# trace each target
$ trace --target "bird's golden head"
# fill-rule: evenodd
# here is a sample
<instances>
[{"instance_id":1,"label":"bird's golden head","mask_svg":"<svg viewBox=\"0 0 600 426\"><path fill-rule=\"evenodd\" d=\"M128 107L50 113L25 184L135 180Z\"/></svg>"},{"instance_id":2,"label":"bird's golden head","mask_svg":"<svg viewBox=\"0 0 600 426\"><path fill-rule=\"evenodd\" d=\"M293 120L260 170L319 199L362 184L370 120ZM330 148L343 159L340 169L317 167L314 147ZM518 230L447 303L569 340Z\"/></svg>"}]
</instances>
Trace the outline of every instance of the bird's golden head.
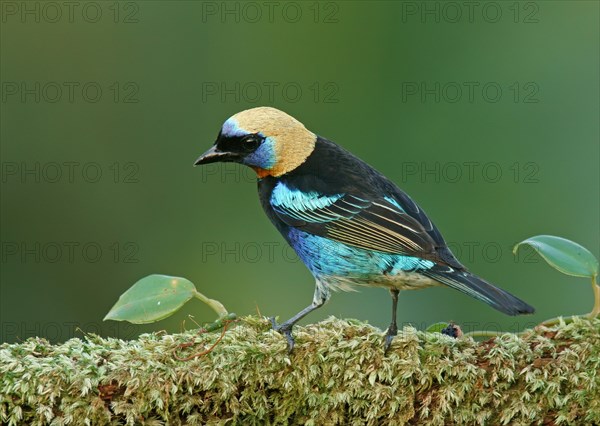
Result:
<instances>
[{"instance_id":1,"label":"bird's golden head","mask_svg":"<svg viewBox=\"0 0 600 426\"><path fill-rule=\"evenodd\" d=\"M253 168L259 177L272 176L280 176L293 170L304 162L314 149L316 141L316 135L306 129L302 123L284 112L270 107L258 107L239 112L225 121L213 146L196 161L195 165L217 162L236 162Z\"/></svg>"}]
</instances>

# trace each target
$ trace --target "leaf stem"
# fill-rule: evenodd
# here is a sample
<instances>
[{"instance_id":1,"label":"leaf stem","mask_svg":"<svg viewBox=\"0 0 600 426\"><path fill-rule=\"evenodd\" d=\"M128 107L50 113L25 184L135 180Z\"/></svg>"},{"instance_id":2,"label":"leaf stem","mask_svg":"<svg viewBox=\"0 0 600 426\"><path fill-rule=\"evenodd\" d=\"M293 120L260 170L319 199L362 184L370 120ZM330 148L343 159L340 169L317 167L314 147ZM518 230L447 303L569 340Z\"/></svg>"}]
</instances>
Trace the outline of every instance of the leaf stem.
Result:
<instances>
[{"instance_id":1,"label":"leaf stem","mask_svg":"<svg viewBox=\"0 0 600 426\"><path fill-rule=\"evenodd\" d=\"M600 312L600 287L597 282L597 275L593 275L595 276L592 276L592 284L594 295L594 306L592 312L588 315L592 318L599 316Z\"/></svg>"},{"instance_id":2,"label":"leaf stem","mask_svg":"<svg viewBox=\"0 0 600 426\"><path fill-rule=\"evenodd\" d=\"M210 332L215 331L223 327L230 322L237 320L237 315L234 313L230 313L220 318L212 323L208 324L203 327L206 332Z\"/></svg>"},{"instance_id":3,"label":"leaf stem","mask_svg":"<svg viewBox=\"0 0 600 426\"><path fill-rule=\"evenodd\" d=\"M202 294L195 289L193 294L195 298L199 299L210 307L218 314L220 318L227 316L228 312L222 304L218 301L207 297Z\"/></svg>"},{"instance_id":4,"label":"leaf stem","mask_svg":"<svg viewBox=\"0 0 600 426\"><path fill-rule=\"evenodd\" d=\"M542 322L536 326L552 327L562 322L566 325L571 323L575 321L575 319L584 319L593 318L598 315L597 313L593 316L595 310L590 314L579 315L575 315L568 317L563 317L561 316L549 319ZM504 334L510 334L521 335L530 330L525 330L521 332L511 333L513 332L486 331L488 330L475 330L464 334L465 337L495 337L500 336ZM598 293L600 296L600 287L594 284L598 289Z\"/></svg>"},{"instance_id":5,"label":"leaf stem","mask_svg":"<svg viewBox=\"0 0 600 426\"><path fill-rule=\"evenodd\" d=\"M464 334L465 337L474 337L472 338L479 337L496 337L509 333L509 332L492 331L484 330L476 330L471 332L465 333ZM522 333L512 333L518 335Z\"/></svg>"}]
</instances>

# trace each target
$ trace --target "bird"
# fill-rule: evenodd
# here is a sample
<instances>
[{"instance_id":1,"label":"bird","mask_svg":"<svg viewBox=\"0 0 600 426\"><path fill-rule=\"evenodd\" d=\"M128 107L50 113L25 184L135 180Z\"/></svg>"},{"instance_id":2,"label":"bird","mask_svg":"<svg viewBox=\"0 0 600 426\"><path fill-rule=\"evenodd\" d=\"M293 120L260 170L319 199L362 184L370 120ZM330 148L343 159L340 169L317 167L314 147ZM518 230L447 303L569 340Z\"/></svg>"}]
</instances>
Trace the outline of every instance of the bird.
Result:
<instances>
[{"instance_id":1,"label":"bird","mask_svg":"<svg viewBox=\"0 0 600 426\"><path fill-rule=\"evenodd\" d=\"M385 334L384 351L388 351L397 332L397 308L399 292L442 285L452 288L479 300L508 315L531 314L535 309L515 296L468 271L452 253L438 229L418 204L383 174L339 145L307 129L301 122L284 112L271 107L264 106L244 110L233 115L224 122L213 145L194 162L195 166L218 162L233 162L250 167L256 172L259 200L267 216L316 279L312 303L281 325L272 317L272 327L286 338L288 350L292 352L295 343L292 333L293 326L308 314L324 305L336 290L352 290L362 286L379 287L389 290L392 300L392 318Z\"/></svg>"}]
</instances>

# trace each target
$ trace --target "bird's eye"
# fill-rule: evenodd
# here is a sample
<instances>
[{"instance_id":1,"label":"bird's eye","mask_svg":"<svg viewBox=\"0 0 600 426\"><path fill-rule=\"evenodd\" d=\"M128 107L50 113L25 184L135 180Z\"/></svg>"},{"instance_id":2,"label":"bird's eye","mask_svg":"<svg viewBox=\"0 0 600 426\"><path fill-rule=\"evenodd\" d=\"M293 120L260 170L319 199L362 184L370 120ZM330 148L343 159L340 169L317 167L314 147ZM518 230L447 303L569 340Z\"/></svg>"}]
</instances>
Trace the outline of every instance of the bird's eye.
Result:
<instances>
[{"instance_id":1,"label":"bird's eye","mask_svg":"<svg viewBox=\"0 0 600 426\"><path fill-rule=\"evenodd\" d=\"M250 135L246 135L242 140L242 145L243 149L249 152L255 150L261 143L263 139L259 136L254 134Z\"/></svg>"}]
</instances>

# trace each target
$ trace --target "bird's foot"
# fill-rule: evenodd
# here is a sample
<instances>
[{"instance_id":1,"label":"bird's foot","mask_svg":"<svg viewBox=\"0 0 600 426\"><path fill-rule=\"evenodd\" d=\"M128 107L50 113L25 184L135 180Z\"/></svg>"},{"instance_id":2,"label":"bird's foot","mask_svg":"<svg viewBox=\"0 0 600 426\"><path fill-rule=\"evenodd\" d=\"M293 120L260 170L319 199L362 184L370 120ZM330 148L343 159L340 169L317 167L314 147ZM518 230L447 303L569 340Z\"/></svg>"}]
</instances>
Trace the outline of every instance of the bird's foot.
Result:
<instances>
[{"instance_id":1,"label":"bird's foot","mask_svg":"<svg viewBox=\"0 0 600 426\"><path fill-rule=\"evenodd\" d=\"M455 338L459 338L463 336L463 332L459 326L453 323L449 323L443 330L442 328L441 334L442 334Z\"/></svg>"},{"instance_id":2,"label":"bird's foot","mask_svg":"<svg viewBox=\"0 0 600 426\"><path fill-rule=\"evenodd\" d=\"M283 323L285 324L278 325L274 317L271 317L270 320L272 325L272 329L280 333L286 338L288 347L288 353L292 353L295 344L294 339L292 335L292 330L293 324Z\"/></svg>"},{"instance_id":3,"label":"bird's foot","mask_svg":"<svg viewBox=\"0 0 600 426\"><path fill-rule=\"evenodd\" d=\"M397 335L397 327L395 324L391 324L388 329L385 336L384 353L387 353L390 348L392 342L394 337Z\"/></svg>"}]
</instances>

